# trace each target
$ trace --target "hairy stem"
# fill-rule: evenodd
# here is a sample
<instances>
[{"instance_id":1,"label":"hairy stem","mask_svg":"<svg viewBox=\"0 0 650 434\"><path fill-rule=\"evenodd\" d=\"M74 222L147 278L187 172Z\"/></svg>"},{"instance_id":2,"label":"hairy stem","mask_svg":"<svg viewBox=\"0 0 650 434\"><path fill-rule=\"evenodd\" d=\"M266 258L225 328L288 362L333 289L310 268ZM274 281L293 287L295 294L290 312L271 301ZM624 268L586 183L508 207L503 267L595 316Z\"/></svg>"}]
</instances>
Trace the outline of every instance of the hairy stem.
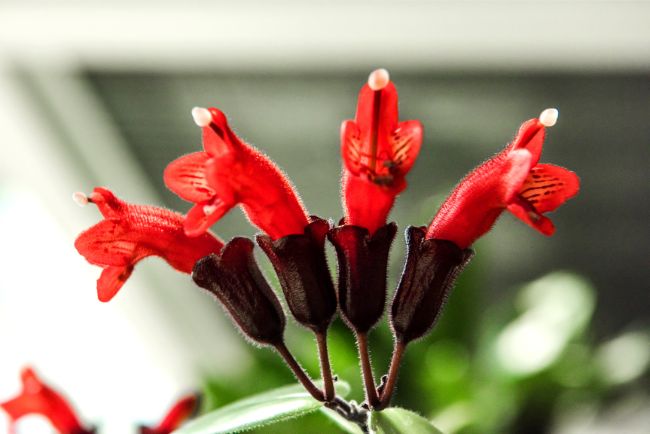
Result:
<instances>
[{"instance_id":1,"label":"hairy stem","mask_svg":"<svg viewBox=\"0 0 650 434\"><path fill-rule=\"evenodd\" d=\"M386 381L383 385L380 402L376 410L380 410L387 407L390 403L396 384L401 360L406 348L406 343L399 340L396 340L390 364L389 371L387 375Z\"/></svg>"},{"instance_id":2,"label":"hairy stem","mask_svg":"<svg viewBox=\"0 0 650 434\"><path fill-rule=\"evenodd\" d=\"M326 400L322 392L317 388L313 382L298 363L284 343L275 344L275 348L280 355L284 360L292 371L298 380L312 396L317 400L322 402Z\"/></svg>"},{"instance_id":3,"label":"hairy stem","mask_svg":"<svg viewBox=\"0 0 650 434\"><path fill-rule=\"evenodd\" d=\"M356 335L363 379L366 395L366 402L370 408L374 408L378 406L380 401L377 393L371 364L366 333L357 333Z\"/></svg>"},{"instance_id":4,"label":"hairy stem","mask_svg":"<svg viewBox=\"0 0 650 434\"><path fill-rule=\"evenodd\" d=\"M328 351L327 340L327 332L319 332L315 334L317 340L321 371L321 375L323 380L324 386L323 392L325 401L332 401L335 396L335 391Z\"/></svg>"},{"instance_id":5,"label":"hairy stem","mask_svg":"<svg viewBox=\"0 0 650 434\"><path fill-rule=\"evenodd\" d=\"M352 402L345 401L339 397L335 397L333 401L324 403L326 407L334 411L345 419L359 426L363 433L369 433L368 422L368 410L359 406Z\"/></svg>"}]
</instances>

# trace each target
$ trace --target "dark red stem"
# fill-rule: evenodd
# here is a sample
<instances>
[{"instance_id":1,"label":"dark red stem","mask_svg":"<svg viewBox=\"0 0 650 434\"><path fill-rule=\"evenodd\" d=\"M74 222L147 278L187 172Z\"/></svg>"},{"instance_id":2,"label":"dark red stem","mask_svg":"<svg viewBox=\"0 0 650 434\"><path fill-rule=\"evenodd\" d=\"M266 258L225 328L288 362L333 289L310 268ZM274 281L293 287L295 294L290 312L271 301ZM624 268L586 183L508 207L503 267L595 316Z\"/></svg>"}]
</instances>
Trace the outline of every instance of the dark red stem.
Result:
<instances>
[{"instance_id":1,"label":"dark red stem","mask_svg":"<svg viewBox=\"0 0 650 434\"><path fill-rule=\"evenodd\" d=\"M406 343L399 340L397 340L394 347L386 382L383 388L379 405L377 411L387 407L390 403L396 384L401 360L406 348Z\"/></svg>"},{"instance_id":2,"label":"dark red stem","mask_svg":"<svg viewBox=\"0 0 650 434\"><path fill-rule=\"evenodd\" d=\"M367 337L367 333L357 333L356 336L362 372L366 395L366 401L371 408L374 408L378 406L380 402L376 389L368 347Z\"/></svg>"},{"instance_id":3,"label":"dark red stem","mask_svg":"<svg viewBox=\"0 0 650 434\"><path fill-rule=\"evenodd\" d=\"M284 343L275 344L275 348L280 355L284 360L292 371L298 380L315 399L324 403L325 399L323 394L314 384L290 352Z\"/></svg>"},{"instance_id":4,"label":"dark red stem","mask_svg":"<svg viewBox=\"0 0 650 434\"><path fill-rule=\"evenodd\" d=\"M315 333L318 346L321 371L321 375L323 380L324 386L323 390L325 401L329 402L333 400L335 396L335 391L331 368L329 357L327 342L327 335L326 331L321 333Z\"/></svg>"}]
</instances>

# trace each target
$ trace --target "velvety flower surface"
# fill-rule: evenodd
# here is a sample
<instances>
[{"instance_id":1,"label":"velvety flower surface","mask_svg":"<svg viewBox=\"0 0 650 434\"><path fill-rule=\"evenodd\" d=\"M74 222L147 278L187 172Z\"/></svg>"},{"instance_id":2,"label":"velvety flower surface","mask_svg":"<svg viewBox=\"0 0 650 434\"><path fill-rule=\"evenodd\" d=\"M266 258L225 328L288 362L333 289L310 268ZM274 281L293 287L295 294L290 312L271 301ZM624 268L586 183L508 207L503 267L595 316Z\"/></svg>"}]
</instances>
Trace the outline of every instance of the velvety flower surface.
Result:
<instances>
[{"instance_id":1,"label":"velvety flower surface","mask_svg":"<svg viewBox=\"0 0 650 434\"><path fill-rule=\"evenodd\" d=\"M303 233L290 235L274 240L265 235L258 235L257 240L259 245L266 254L275 270L289 308L295 319L304 326L309 328L318 333L323 333L329 326L337 308L337 297L327 264L324 247L327 233L331 226L327 221L313 216L311 223L304 228Z\"/></svg>"},{"instance_id":2,"label":"velvety flower surface","mask_svg":"<svg viewBox=\"0 0 650 434\"><path fill-rule=\"evenodd\" d=\"M32 415L40 415L46 418L60 434L94 434L94 429L84 427L71 406L63 396L42 382L31 367L25 367L21 373L22 387L21 393L16 397L0 404L1 408L8 414L10 421L10 430L13 431L18 420L25 416Z\"/></svg>"},{"instance_id":3,"label":"velvety flower surface","mask_svg":"<svg viewBox=\"0 0 650 434\"><path fill-rule=\"evenodd\" d=\"M357 332L366 333L374 326L381 317L384 311L386 296L387 270L389 251L397 230L397 225L393 222L381 227L371 236L366 228L353 225L343 225L332 229L328 234L329 239L336 249L338 261L338 298L341 315L350 326Z\"/></svg>"},{"instance_id":4,"label":"velvety flower surface","mask_svg":"<svg viewBox=\"0 0 650 434\"><path fill-rule=\"evenodd\" d=\"M234 206L241 205L245 213L252 223L275 240L290 234L301 234L308 223L308 216L297 194L285 175L268 157L236 136L229 126L225 115L218 109L195 108L192 113L195 121L202 129L204 151L183 156L169 164L164 173L164 180L168 188L185 200L196 203L188 213L184 229L189 236L197 236L203 233Z\"/></svg>"},{"instance_id":5,"label":"velvety flower surface","mask_svg":"<svg viewBox=\"0 0 650 434\"><path fill-rule=\"evenodd\" d=\"M193 394L184 397L179 400L169 409L167 413L158 425L154 427L141 426L139 430L140 434L169 434L178 428L189 419L194 416L198 409L199 404L199 400L197 396Z\"/></svg>"},{"instance_id":6,"label":"velvety flower surface","mask_svg":"<svg viewBox=\"0 0 650 434\"><path fill-rule=\"evenodd\" d=\"M441 207L428 228L426 238L430 238L452 241L461 248L466 248L490 229L501 214L506 209L518 218L545 235L554 234L554 224L543 214L554 210L577 193L579 189L579 180L575 173L558 166L538 163L541 156L546 129L555 123L557 116L556 109L547 109L541 114L539 119L532 119L523 123L514 141L501 152L476 168L462 180Z\"/></svg>"},{"instance_id":7,"label":"velvety flower surface","mask_svg":"<svg viewBox=\"0 0 650 434\"><path fill-rule=\"evenodd\" d=\"M343 202L345 210L345 223L363 227L369 230L371 235L380 227L384 225L397 195L406 188L405 176L411 168L419 152L422 140L423 130L420 122L415 120L398 122L398 94L386 71L380 68L371 74L368 81L360 91L355 119L343 122L341 129L341 148L344 165L343 184Z\"/></svg>"},{"instance_id":8,"label":"velvety flower surface","mask_svg":"<svg viewBox=\"0 0 650 434\"><path fill-rule=\"evenodd\" d=\"M242 332L255 343L266 345L276 345L283 342L283 336L286 320L282 307L275 293L264 277L257 264L253 253L254 245L252 241L243 237L235 237L227 243L220 255L210 255L198 261L193 269L192 278L196 284L214 294Z\"/></svg>"},{"instance_id":9,"label":"velvety flower surface","mask_svg":"<svg viewBox=\"0 0 650 434\"><path fill-rule=\"evenodd\" d=\"M109 301L119 290L129 277L137 263L148 256L159 256L177 270L189 274L199 259L212 253L218 253L223 246L223 242L209 232L196 237L188 237L183 230L184 216L166 209L150 206L129 204L119 199L107 188L96 188L89 197L77 196L79 200L91 202L96 205L105 219L81 233L75 242L76 249L92 264L101 266L103 270L97 282L98 297L102 301Z\"/></svg>"}]
</instances>

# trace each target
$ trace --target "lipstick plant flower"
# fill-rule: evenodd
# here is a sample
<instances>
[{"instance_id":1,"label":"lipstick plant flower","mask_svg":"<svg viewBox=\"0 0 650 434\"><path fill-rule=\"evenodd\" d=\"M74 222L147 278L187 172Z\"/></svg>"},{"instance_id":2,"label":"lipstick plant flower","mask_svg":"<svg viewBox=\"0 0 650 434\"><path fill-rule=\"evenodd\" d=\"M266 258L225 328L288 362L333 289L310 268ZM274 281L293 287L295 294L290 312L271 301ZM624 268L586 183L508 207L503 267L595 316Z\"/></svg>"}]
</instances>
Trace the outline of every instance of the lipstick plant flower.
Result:
<instances>
[{"instance_id":1,"label":"lipstick plant flower","mask_svg":"<svg viewBox=\"0 0 650 434\"><path fill-rule=\"evenodd\" d=\"M151 206L131 205L116 198L107 188L96 188L91 195L76 194L78 201L95 203L105 219L80 235L74 246L91 263L104 268L97 285L100 300L109 301L129 277L136 263L147 256L160 256L179 272L192 273L192 281L215 297L247 339L258 345L274 348L310 396L366 432L373 429L379 411L387 418L398 410L389 407L397 381L400 362L408 344L430 332L457 278L474 254L470 248L476 239L488 232L505 209L544 235L553 235L554 227L546 215L578 193L579 179L572 171L539 162L547 128L556 123L558 111L545 109L538 118L524 122L514 140L505 149L474 169L459 183L427 227L417 224L406 229L407 256L389 311L395 346L391 362L379 385L375 382L367 336L383 315L386 303L388 258L398 225L387 219L398 195L407 187L406 176L415 163L423 142L423 127L418 120L399 121L397 89L386 70L373 71L359 93L355 117L342 123L340 148L343 163L342 190L343 216L333 228L331 222L309 214L292 183L274 162L261 151L237 137L223 112L216 108L193 108L192 117L201 130L203 149L189 153L170 163L164 172L165 186L192 205L186 215ZM255 261L253 240L237 236L225 244L208 230L237 204L261 233L255 239L272 264L290 312L296 321L316 334L322 383L314 382L283 341L286 321L283 305ZM345 400L337 390L328 354L327 330L338 311L356 338L366 400L360 405ZM223 432L218 427L252 401L245 402L204 416L179 431L186 434ZM337 286L333 282L325 254L326 239L334 246L337 256ZM228 427L236 431L253 425L242 424ZM165 429L143 431L157 434Z\"/></svg>"},{"instance_id":2,"label":"lipstick plant flower","mask_svg":"<svg viewBox=\"0 0 650 434\"><path fill-rule=\"evenodd\" d=\"M103 270L97 282L97 290L99 301L110 301L130 276L137 262L149 256L160 256L176 270L189 274L198 259L221 250L224 244L221 240L209 233L204 233L199 236L188 237L183 230L184 217L180 214L159 207L129 204L119 199L109 189L98 187L88 196L81 193L75 193L74 198L79 204L94 203L105 219L80 234L75 242L76 250L92 264L101 266Z\"/></svg>"}]
</instances>

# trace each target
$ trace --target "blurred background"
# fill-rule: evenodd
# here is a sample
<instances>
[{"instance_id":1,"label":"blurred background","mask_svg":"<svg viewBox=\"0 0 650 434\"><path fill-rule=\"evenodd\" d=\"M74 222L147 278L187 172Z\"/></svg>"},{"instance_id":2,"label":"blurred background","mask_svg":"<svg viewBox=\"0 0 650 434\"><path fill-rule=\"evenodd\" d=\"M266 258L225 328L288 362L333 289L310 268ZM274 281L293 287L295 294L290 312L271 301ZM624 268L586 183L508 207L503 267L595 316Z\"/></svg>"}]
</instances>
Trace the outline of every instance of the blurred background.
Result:
<instances>
[{"instance_id":1,"label":"blurred background","mask_svg":"<svg viewBox=\"0 0 650 434\"><path fill-rule=\"evenodd\" d=\"M581 193L553 215L557 235L546 239L507 214L475 248L477 254L457 286L435 333L408 349L394 403L420 412L448 433L645 433L650 425L649 367L650 353L649 193L650 133L650 3L642 1L340 1L318 2L241 0L237 2L3 0L0 4L0 296L0 402L19 391L19 368L31 363L47 380L68 395L85 420L102 425L102 433L132 433L134 422L153 422L182 391L204 388L209 408L293 381L274 353L246 345L216 302L158 259L146 259L111 304L96 300L95 281L100 271L75 253L75 235L100 220L94 207L80 209L69 199L72 192L103 184L128 201L166 206L184 212L190 207L166 190L161 171L176 157L200 149L200 133L189 115L193 106L217 106L227 113L236 132L268 154L290 175L311 213L337 220L341 215L339 196L340 157L338 132L341 121L354 116L357 92L373 68L388 68L400 94L401 119L420 119L426 128L423 149L391 216L401 227L427 224L442 200L467 171L502 148L523 122L550 106L560 109L559 123L549 131L542 160L577 171L582 181ZM352 398L362 399L355 349L349 332L337 319L331 335L333 370L353 386ZM337 433L339 429L319 413L258 431L272 433ZM313 376L318 372L312 335L291 323L288 344ZM387 367L392 339L385 323L370 335L376 374L381 376ZM212 228L225 239L256 233L237 209ZM400 236L393 245L389 288L393 289L403 263L404 243ZM36 416L20 424L21 433L51 433L47 424ZM276 281L266 259L258 257L270 280ZM6 417L0 413L0 433L6 430Z\"/></svg>"}]
</instances>

